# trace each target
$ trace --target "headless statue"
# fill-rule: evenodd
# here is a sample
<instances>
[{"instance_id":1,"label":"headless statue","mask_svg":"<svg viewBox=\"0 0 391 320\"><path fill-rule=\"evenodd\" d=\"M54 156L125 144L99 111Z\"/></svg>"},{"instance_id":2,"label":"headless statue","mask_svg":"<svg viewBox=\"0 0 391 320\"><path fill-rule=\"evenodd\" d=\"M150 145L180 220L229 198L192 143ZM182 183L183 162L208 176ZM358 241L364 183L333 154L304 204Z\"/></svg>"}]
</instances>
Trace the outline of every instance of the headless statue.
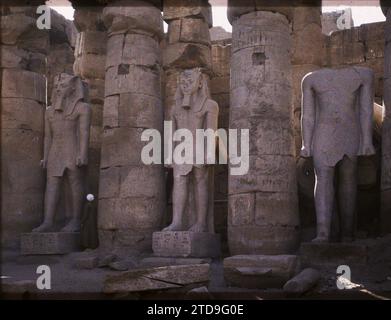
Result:
<instances>
[{"instance_id":1,"label":"headless statue","mask_svg":"<svg viewBox=\"0 0 391 320\"><path fill-rule=\"evenodd\" d=\"M47 108L45 115L44 157L41 163L42 167L47 169L47 178L45 198L44 221L39 227L35 228L32 232L48 232L53 231L55 217L60 195L60 189L63 181L67 178L70 196L65 198L66 206L70 208L71 214L70 220L61 231L66 232L78 232L80 228L80 218L83 207L85 188L85 168L88 162L88 146L91 117L91 111L90 106L87 102L88 98L87 90L80 77L70 75L63 73L56 76L52 96L52 105Z\"/></svg>"},{"instance_id":2,"label":"headless statue","mask_svg":"<svg viewBox=\"0 0 391 320\"><path fill-rule=\"evenodd\" d=\"M209 93L206 79L199 68L186 70L181 73L179 77L178 86L176 94L176 103L173 108L171 116L172 120L173 132L179 129L188 129L191 133L193 137L193 146L194 160L192 164L176 164L174 158L173 171L174 180L173 193L173 218L172 222L164 231L213 232L213 206L210 205L213 195L213 172L210 159L204 159L203 163L197 163L195 158L196 150L196 129L211 129L216 133L218 122L218 107L217 103L209 98ZM189 197L191 176L193 181L195 206L196 215L194 224L188 228L183 224L185 212L189 215L189 207L188 203Z\"/></svg>"},{"instance_id":3,"label":"headless statue","mask_svg":"<svg viewBox=\"0 0 391 320\"><path fill-rule=\"evenodd\" d=\"M302 130L303 144L301 152L302 157L313 157L316 180L315 189L315 204L317 219L317 237L312 241L319 242L329 241L335 193L334 188L334 177L336 170L338 174L338 205L341 221L342 241L351 241L354 235L355 213L357 182L357 157L373 155L375 151L372 141L373 109L374 102L373 89L374 74L371 69L362 67L351 67L340 69L323 69L307 74L302 81Z\"/></svg>"}]
</instances>

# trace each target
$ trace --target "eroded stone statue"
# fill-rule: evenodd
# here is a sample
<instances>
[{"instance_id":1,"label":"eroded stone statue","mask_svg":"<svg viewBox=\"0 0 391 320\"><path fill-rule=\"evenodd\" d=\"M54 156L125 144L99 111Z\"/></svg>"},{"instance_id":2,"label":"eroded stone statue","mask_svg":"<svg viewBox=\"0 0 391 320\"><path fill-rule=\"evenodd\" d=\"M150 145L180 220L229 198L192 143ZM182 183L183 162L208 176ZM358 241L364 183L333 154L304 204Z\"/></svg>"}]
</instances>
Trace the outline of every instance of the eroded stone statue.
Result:
<instances>
[{"instance_id":1,"label":"eroded stone statue","mask_svg":"<svg viewBox=\"0 0 391 320\"><path fill-rule=\"evenodd\" d=\"M91 110L88 102L88 92L80 77L70 75L63 73L56 76L52 96L53 105L47 108L45 115L45 126L44 157L41 163L42 167L47 169L47 179L45 199L44 222L32 232L46 232L53 231L55 217L60 195L61 186L67 178L69 188L69 197L65 197L66 206L70 208L71 214L70 220L61 231L66 232L78 232L80 228L80 216L82 211L85 192L85 168L88 162L88 146L91 117Z\"/></svg>"},{"instance_id":2,"label":"eroded stone statue","mask_svg":"<svg viewBox=\"0 0 391 320\"><path fill-rule=\"evenodd\" d=\"M162 231L212 232L213 227L211 221L213 214L210 204L210 198L213 193L211 182L213 178L210 164L210 159L205 159L203 163L199 164L196 163L196 129L211 129L216 133L218 122L218 115L219 109L217 103L209 98L209 92L207 84L207 79L198 68L183 71L179 77L178 86L175 99L176 103L172 111L172 120L173 132L179 129L188 129L191 133L193 137L193 147L194 159L193 164L176 164L174 158L173 169L174 180L173 195L173 218L172 223ZM186 212L190 191L191 193L190 181L193 181L196 216L195 221L188 229L183 222L185 220L190 221L193 219L184 219L184 215L189 214ZM205 152L205 158L207 157L207 152Z\"/></svg>"},{"instance_id":3,"label":"eroded stone statue","mask_svg":"<svg viewBox=\"0 0 391 320\"><path fill-rule=\"evenodd\" d=\"M371 69L362 67L351 67L340 69L323 69L307 74L302 81L302 136L303 143L301 153L303 157L313 157L316 180L315 189L315 203L317 219L317 237L312 241L319 242L325 242L329 240L335 193L334 186L334 177L337 170L338 176L338 205L341 222L342 241L350 241L354 235L355 212L357 181L357 157L373 155L375 151L372 141L372 128L374 99L373 88L374 74Z\"/></svg>"}]
</instances>

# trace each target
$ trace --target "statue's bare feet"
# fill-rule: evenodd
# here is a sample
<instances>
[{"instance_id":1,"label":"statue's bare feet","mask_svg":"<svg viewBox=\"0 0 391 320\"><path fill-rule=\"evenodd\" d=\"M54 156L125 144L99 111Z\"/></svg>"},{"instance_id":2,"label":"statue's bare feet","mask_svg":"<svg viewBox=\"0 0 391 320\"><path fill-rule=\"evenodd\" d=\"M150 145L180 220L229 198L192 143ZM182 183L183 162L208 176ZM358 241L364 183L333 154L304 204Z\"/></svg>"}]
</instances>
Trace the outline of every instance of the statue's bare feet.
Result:
<instances>
[{"instance_id":1,"label":"statue's bare feet","mask_svg":"<svg viewBox=\"0 0 391 320\"><path fill-rule=\"evenodd\" d=\"M79 232L80 230L80 221L77 219L72 219L66 226L61 229L61 232Z\"/></svg>"},{"instance_id":2,"label":"statue's bare feet","mask_svg":"<svg viewBox=\"0 0 391 320\"><path fill-rule=\"evenodd\" d=\"M44 222L38 227L33 229L32 232L36 233L43 232L49 232L53 231L53 224L51 223Z\"/></svg>"},{"instance_id":3,"label":"statue's bare feet","mask_svg":"<svg viewBox=\"0 0 391 320\"><path fill-rule=\"evenodd\" d=\"M311 241L311 242L316 243L326 243L328 242L328 238L324 236L317 236L316 238Z\"/></svg>"},{"instance_id":4,"label":"statue's bare feet","mask_svg":"<svg viewBox=\"0 0 391 320\"><path fill-rule=\"evenodd\" d=\"M206 225L203 223L198 223L198 222L194 224L189 230L191 232L199 233L206 232L207 230Z\"/></svg>"},{"instance_id":5,"label":"statue's bare feet","mask_svg":"<svg viewBox=\"0 0 391 320\"><path fill-rule=\"evenodd\" d=\"M162 230L163 231L182 231L182 227L181 224L175 223L170 224L168 227L167 227Z\"/></svg>"}]
</instances>

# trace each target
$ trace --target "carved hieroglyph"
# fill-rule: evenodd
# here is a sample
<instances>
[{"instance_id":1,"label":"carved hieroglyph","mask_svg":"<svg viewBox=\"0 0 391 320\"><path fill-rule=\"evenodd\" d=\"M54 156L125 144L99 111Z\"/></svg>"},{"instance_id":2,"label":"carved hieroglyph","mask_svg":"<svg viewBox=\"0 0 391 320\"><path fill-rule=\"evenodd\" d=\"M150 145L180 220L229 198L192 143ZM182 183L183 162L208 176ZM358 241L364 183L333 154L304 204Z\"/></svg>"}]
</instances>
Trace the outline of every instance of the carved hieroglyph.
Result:
<instances>
[{"instance_id":1,"label":"carved hieroglyph","mask_svg":"<svg viewBox=\"0 0 391 320\"><path fill-rule=\"evenodd\" d=\"M303 143L301 154L305 157L313 157L316 178L315 197L315 203L317 218L317 236L313 241L328 241L330 236L331 220L334 204L334 176L337 169L339 177L338 196L343 241L353 239L354 231L354 219L356 199L357 179L357 156L367 156L375 153L372 141L373 103L373 84L374 74L372 70L364 67L351 67L341 69L324 69L310 73L304 77L302 84L303 103L302 108L302 121Z\"/></svg>"}]
</instances>

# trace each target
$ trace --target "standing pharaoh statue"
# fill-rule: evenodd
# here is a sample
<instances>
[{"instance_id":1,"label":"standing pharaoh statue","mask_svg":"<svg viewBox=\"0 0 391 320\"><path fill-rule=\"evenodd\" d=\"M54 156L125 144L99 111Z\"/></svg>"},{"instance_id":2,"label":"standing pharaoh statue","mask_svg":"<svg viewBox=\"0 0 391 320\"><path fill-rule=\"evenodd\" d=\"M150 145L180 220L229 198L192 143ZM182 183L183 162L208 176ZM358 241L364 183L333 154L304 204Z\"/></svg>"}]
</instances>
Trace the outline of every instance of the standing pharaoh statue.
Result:
<instances>
[{"instance_id":1,"label":"standing pharaoh statue","mask_svg":"<svg viewBox=\"0 0 391 320\"><path fill-rule=\"evenodd\" d=\"M215 139L214 133L217 131L219 109L217 103L209 98L209 92L206 78L198 67L194 69L186 70L181 73L178 80L178 86L175 99L176 102L173 108L171 117L174 136L182 130L187 130L192 137L193 145L192 143L193 154L189 162L181 163L176 163L175 150L173 156L173 173L174 177L173 198L173 219L171 224L162 231L172 231L213 232L213 169L211 155L215 150L209 152L204 152L200 162L197 153L200 149L200 140L196 138L198 129L213 131L213 139ZM189 198L194 194L195 210L195 218L189 217L190 213ZM205 136L201 136L205 145L207 145ZM189 221L187 227L185 221Z\"/></svg>"},{"instance_id":2,"label":"standing pharaoh statue","mask_svg":"<svg viewBox=\"0 0 391 320\"><path fill-rule=\"evenodd\" d=\"M372 140L373 104L374 106L373 90L374 74L372 70L364 67L350 67L339 69L323 69L307 74L302 81L302 126L303 144L301 152L302 157L313 157L316 178L315 193L315 203L317 219L317 237L312 241L319 242L325 242L329 241L335 193L334 186L334 178L336 170L338 174L338 205L341 222L342 241L349 241L353 239L354 233L357 178L357 157L373 155L375 151Z\"/></svg>"},{"instance_id":3,"label":"standing pharaoh statue","mask_svg":"<svg viewBox=\"0 0 391 320\"><path fill-rule=\"evenodd\" d=\"M68 184L70 196L65 197L66 205L71 211L71 219L61 231L66 232L78 232L80 228L80 220L85 194L85 168L88 162L88 146L91 117L91 110L88 102L88 91L80 77L62 73L56 76L52 96L52 106L48 107L45 114L44 158L41 162L43 168L47 168L47 179L45 200L44 222L32 232L46 232L53 231L56 213L59 201L61 186L65 180Z\"/></svg>"}]
</instances>

